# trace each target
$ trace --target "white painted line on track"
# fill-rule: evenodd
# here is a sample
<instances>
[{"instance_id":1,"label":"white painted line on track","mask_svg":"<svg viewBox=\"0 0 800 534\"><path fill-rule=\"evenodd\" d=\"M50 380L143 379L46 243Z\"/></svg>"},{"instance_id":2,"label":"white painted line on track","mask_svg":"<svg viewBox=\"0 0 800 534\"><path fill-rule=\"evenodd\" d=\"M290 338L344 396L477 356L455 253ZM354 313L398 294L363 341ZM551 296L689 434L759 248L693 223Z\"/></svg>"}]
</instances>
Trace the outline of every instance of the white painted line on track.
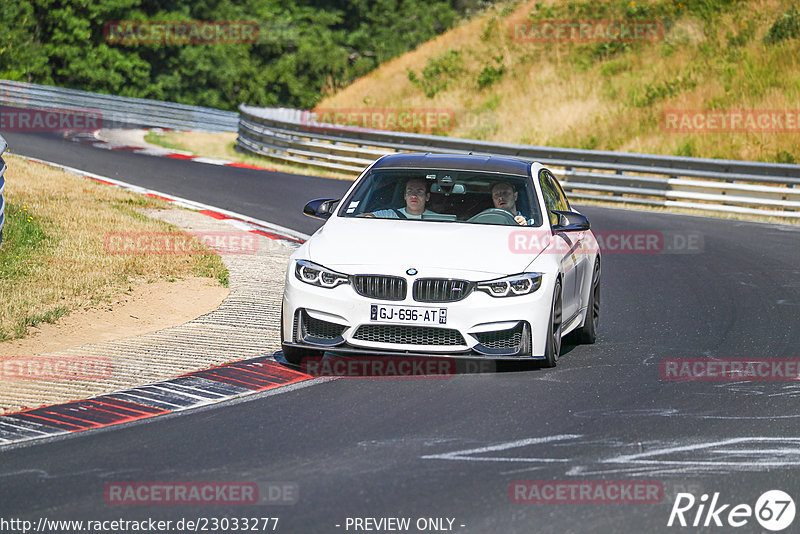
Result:
<instances>
[{"instance_id":1,"label":"white painted line on track","mask_svg":"<svg viewBox=\"0 0 800 534\"><path fill-rule=\"evenodd\" d=\"M503 443L496 445L456 451L440 454L422 456L423 459L461 460L474 461L515 462L532 462L555 463L568 462L572 460L566 458L544 458L540 457L532 458L506 457L476 457L475 455L489 452L493 452L534 445L581 438L583 435L567 434L535 438L529 438Z\"/></svg>"}]
</instances>

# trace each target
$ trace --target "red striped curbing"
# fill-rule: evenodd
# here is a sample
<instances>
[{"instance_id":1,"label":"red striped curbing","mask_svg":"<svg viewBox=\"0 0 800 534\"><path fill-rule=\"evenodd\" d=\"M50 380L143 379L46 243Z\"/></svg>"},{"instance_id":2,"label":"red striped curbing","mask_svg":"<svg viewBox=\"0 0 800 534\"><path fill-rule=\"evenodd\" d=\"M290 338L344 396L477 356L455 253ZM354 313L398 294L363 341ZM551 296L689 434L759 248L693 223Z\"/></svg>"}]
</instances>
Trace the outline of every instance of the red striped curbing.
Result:
<instances>
[{"instance_id":1,"label":"red striped curbing","mask_svg":"<svg viewBox=\"0 0 800 534\"><path fill-rule=\"evenodd\" d=\"M90 132L82 132L70 131L64 135L75 142L90 145L97 148L130 152L181 160L194 161L199 163L273 172L277 172L277 168L265 167L227 160L174 152L168 150L127 145L120 145L99 140L94 136L98 130L95 129ZM158 131L172 131L165 129L158 129Z\"/></svg>"},{"instance_id":2,"label":"red striped curbing","mask_svg":"<svg viewBox=\"0 0 800 534\"><path fill-rule=\"evenodd\" d=\"M29 409L14 413L0 415L0 447L34 439L50 437L67 433L116 425L224 401L241 396L294 385L315 379L311 375L289 369L269 357L265 356L191 373L158 383L58 405ZM215 219L235 222L237 227L246 227L248 232L296 247L308 238L303 234L231 212L226 213L205 205L175 197L69 167L34 158L26 157L29 161L61 169L106 185L117 187L154 197L197 211ZM46 366L39 365L37 372L47 371ZM15 376L19 380L19 369L11 369ZM87 378L97 379L96 373Z\"/></svg>"},{"instance_id":3,"label":"red striped curbing","mask_svg":"<svg viewBox=\"0 0 800 534\"><path fill-rule=\"evenodd\" d=\"M269 357L265 356L239 362L231 363L192 373L158 383L102 395L88 399L51 406L37 408L0 416L0 446L41 438L122 424L220 402L245 395L281 388L308 381L314 378L310 375L287 368Z\"/></svg>"}]
</instances>

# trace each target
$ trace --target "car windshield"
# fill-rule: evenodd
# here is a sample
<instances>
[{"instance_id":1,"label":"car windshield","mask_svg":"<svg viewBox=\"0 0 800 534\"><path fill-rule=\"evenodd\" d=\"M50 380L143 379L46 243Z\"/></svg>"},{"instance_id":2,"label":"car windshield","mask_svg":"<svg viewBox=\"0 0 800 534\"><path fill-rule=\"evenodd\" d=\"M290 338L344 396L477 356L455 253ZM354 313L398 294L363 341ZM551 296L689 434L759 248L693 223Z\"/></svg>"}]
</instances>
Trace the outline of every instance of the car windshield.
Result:
<instances>
[{"instance_id":1,"label":"car windshield","mask_svg":"<svg viewBox=\"0 0 800 534\"><path fill-rule=\"evenodd\" d=\"M523 217L526 225L537 226L542 225L542 218L536 202L530 179L525 177L473 171L428 170L424 169L377 169L365 176L351 194L340 204L339 217L366 217L480 224L509 225L520 224L518 217Z\"/></svg>"}]
</instances>

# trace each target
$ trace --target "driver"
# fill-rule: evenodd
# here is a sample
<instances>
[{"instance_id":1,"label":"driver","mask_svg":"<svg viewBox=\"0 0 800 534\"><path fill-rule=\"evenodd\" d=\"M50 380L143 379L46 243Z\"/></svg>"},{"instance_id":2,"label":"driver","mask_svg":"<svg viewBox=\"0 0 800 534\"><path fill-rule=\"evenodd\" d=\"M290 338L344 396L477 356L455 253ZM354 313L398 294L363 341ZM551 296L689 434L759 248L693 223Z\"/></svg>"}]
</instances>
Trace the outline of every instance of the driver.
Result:
<instances>
[{"instance_id":1,"label":"driver","mask_svg":"<svg viewBox=\"0 0 800 534\"><path fill-rule=\"evenodd\" d=\"M514 220L520 225L528 225L529 222L524 215L520 213L516 206L516 202L519 194L509 182L500 181L493 184L490 191L495 208L506 210L514 216Z\"/></svg>"},{"instance_id":2,"label":"driver","mask_svg":"<svg viewBox=\"0 0 800 534\"><path fill-rule=\"evenodd\" d=\"M404 196L406 203L406 207L398 209L385 209L376 211L371 214L366 214L366 216L372 216L380 218L415 219L422 219L422 215L431 215L436 213L424 208L430 197L428 181L422 178L412 178L406 181L404 192Z\"/></svg>"}]
</instances>

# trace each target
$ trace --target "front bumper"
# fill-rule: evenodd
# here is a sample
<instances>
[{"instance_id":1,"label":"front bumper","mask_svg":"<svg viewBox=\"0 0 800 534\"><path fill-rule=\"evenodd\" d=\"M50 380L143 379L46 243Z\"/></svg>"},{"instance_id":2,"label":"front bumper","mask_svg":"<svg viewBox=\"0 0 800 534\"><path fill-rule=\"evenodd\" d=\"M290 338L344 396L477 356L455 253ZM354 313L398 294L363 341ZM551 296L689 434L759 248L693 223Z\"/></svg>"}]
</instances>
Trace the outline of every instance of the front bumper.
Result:
<instances>
[{"instance_id":1,"label":"front bumper","mask_svg":"<svg viewBox=\"0 0 800 534\"><path fill-rule=\"evenodd\" d=\"M475 290L462 300L442 303L416 302L410 290L403 301L388 301L361 296L349 283L329 289L313 286L296 279L291 265L285 283L282 326L284 343L289 346L353 354L381 354L417 356L447 356L483 359L543 359L549 321L553 281L545 275L538 290L528 295L499 298ZM386 305L446 309L446 324L424 326L377 320L371 313L371 306ZM414 277L406 277L410 287Z\"/></svg>"}]
</instances>

